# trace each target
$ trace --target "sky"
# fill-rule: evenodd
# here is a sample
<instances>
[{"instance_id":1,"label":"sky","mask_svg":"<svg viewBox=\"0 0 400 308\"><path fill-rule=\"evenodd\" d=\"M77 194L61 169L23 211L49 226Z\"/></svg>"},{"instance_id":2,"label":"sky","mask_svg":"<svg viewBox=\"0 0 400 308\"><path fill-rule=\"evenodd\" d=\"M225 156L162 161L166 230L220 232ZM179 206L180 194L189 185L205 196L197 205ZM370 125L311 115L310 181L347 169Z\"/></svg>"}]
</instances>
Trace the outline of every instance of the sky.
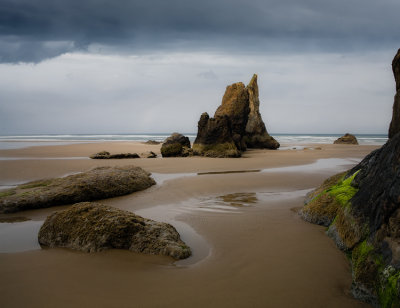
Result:
<instances>
[{"instance_id":1,"label":"sky","mask_svg":"<svg viewBox=\"0 0 400 308\"><path fill-rule=\"evenodd\" d=\"M391 117L395 86L390 63L400 46L400 0L205 0L201 1L181 0L0 0L0 134L46 134L163 133L178 132L195 133L201 113L207 112L212 116L221 101L227 85L241 81L247 84L254 73L258 74L262 117L270 133L387 133Z\"/></svg>"}]
</instances>

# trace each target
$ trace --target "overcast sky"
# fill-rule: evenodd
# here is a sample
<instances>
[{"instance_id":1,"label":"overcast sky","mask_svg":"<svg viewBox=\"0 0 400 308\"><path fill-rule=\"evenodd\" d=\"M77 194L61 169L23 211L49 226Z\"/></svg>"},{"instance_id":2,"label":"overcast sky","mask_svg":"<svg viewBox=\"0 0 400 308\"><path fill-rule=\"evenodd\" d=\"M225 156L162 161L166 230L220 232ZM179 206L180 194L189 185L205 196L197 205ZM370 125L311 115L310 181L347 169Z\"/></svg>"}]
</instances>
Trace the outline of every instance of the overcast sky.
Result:
<instances>
[{"instance_id":1,"label":"overcast sky","mask_svg":"<svg viewBox=\"0 0 400 308\"><path fill-rule=\"evenodd\" d=\"M249 82L253 73L258 73L262 116L270 133L386 133L390 122L395 87L390 63L400 46L400 0L394 0L205 0L201 1L179 0L0 0L0 134L75 133L91 133L196 132L199 116L205 111L212 115L220 103L227 85L237 81Z\"/></svg>"}]
</instances>

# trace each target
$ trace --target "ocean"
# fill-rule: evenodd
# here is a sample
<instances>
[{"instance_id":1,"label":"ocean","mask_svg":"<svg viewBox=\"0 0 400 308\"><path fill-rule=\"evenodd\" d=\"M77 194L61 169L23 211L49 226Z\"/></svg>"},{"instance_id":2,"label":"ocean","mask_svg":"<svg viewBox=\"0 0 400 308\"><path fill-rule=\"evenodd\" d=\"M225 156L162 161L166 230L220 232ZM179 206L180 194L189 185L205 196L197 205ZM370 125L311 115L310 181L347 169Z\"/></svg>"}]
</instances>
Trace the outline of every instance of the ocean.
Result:
<instances>
[{"instance_id":1,"label":"ocean","mask_svg":"<svg viewBox=\"0 0 400 308\"><path fill-rule=\"evenodd\" d=\"M0 135L0 150L5 149L15 149L43 145L58 145L78 143L91 143L109 141L139 141L143 142L149 140L162 141L171 134L162 133L145 133L141 134L58 134L60 135L52 134L18 135ZM340 134L270 134L282 145L301 145L313 143L316 144L331 144L342 135ZM381 134L356 134L359 144L364 145L383 145L387 140L387 135ZM186 133L185 135L193 142L196 137L196 133Z\"/></svg>"}]
</instances>

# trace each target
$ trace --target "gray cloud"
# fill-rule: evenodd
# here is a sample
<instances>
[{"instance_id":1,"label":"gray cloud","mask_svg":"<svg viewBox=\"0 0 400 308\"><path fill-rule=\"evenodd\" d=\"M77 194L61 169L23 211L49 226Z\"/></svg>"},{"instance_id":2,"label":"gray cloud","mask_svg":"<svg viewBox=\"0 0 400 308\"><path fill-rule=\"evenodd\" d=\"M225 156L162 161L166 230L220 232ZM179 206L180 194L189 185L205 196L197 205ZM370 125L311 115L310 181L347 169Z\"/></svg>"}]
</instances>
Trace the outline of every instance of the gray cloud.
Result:
<instances>
[{"instance_id":1,"label":"gray cloud","mask_svg":"<svg viewBox=\"0 0 400 308\"><path fill-rule=\"evenodd\" d=\"M56 56L66 52L87 50L96 46L98 50L116 53L136 53L151 50L224 50L254 52L297 50L348 50L370 48L394 47L400 40L398 13L400 9L400 2L396 0L345 0L331 1L309 0L206 0L202 1L180 0L150 0L142 1L121 0L117 1L95 0L0 0L0 62L38 61Z\"/></svg>"}]
</instances>

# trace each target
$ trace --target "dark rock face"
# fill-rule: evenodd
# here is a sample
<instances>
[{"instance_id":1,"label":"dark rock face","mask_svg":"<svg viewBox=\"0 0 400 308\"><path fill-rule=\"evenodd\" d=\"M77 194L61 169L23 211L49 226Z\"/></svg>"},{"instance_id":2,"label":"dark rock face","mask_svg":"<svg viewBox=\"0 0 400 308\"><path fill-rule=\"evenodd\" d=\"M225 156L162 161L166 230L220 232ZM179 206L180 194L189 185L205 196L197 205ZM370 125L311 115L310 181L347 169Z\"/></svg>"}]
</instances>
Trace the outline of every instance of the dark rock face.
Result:
<instances>
[{"instance_id":1,"label":"dark rock face","mask_svg":"<svg viewBox=\"0 0 400 308\"><path fill-rule=\"evenodd\" d=\"M173 257L175 259L182 259L191 256L191 250L180 238L179 234L173 226L166 223L162 223L141 217L130 212L103 205L98 203L93 203L85 202L76 204L66 210L54 213L48 217L42 226L39 232L38 239L40 244L49 247L63 247L88 252L94 252L109 249L125 249L136 252L148 254L159 254Z\"/></svg>"},{"instance_id":2,"label":"dark rock face","mask_svg":"<svg viewBox=\"0 0 400 308\"><path fill-rule=\"evenodd\" d=\"M396 84L396 93L394 98L393 111L392 118L389 129L389 138L391 138L400 131L400 48L397 53L392 62L392 69L393 71Z\"/></svg>"},{"instance_id":3,"label":"dark rock face","mask_svg":"<svg viewBox=\"0 0 400 308\"><path fill-rule=\"evenodd\" d=\"M0 213L8 213L31 209L43 208L60 205L71 204L84 201L89 201L103 199L128 194L137 191L143 190L155 184L149 173L139 167L129 166L121 167L100 167L78 174L72 175L62 178L51 179L36 181L20 185L15 189L10 190L3 192L0 196Z\"/></svg>"},{"instance_id":4,"label":"dark rock face","mask_svg":"<svg viewBox=\"0 0 400 308\"><path fill-rule=\"evenodd\" d=\"M140 158L140 156L136 153L129 153L111 154L107 151L103 151L98 153L97 153L90 156L91 159L125 159Z\"/></svg>"},{"instance_id":5,"label":"dark rock face","mask_svg":"<svg viewBox=\"0 0 400 308\"><path fill-rule=\"evenodd\" d=\"M247 87L241 82L233 84L227 87L221 104L216 111L214 117L211 119L207 113L202 114L198 123L198 134L193 146L194 153L198 155L217 157L239 157L246 148L264 148L275 149L279 147L279 143L268 134L259 111L259 103L257 78L255 74Z\"/></svg>"},{"instance_id":6,"label":"dark rock face","mask_svg":"<svg viewBox=\"0 0 400 308\"><path fill-rule=\"evenodd\" d=\"M190 153L189 149L191 148L190 142L189 138L181 134L177 133L173 133L171 136L166 139L165 140L161 147L161 153L163 157L177 157L188 156Z\"/></svg>"},{"instance_id":7,"label":"dark rock face","mask_svg":"<svg viewBox=\"0 0 400 308\"><path fill-rule=\"evenodd\" d=\"M329 226L327 233L335 242L337 246L351 256L352 274L353 278L352 289L353 295L377 307L400 307L400 134L396 131L399 124L398 112L395 101L392 123L390 127L391 137L385 145L369 154L356 166L344 175L338 175L328 180L318 189L311 194L301 212L301 216L306 220L311 222ZM399 51L393 61L393 69L395 76L398 96L399 90L400 55Z\"/></svg>"},{"instance_id":8,"label":"dark rock face","mask_svg":"<svg viewBox=\"0 0 400 308\"><path fill-rule=\"evenodd\" d=\"M347 133L345 135L341 137L334 141L334 144L351 144L358 145L358 143L357 139L354 135Z\"/></svg>"}]
</instances>

